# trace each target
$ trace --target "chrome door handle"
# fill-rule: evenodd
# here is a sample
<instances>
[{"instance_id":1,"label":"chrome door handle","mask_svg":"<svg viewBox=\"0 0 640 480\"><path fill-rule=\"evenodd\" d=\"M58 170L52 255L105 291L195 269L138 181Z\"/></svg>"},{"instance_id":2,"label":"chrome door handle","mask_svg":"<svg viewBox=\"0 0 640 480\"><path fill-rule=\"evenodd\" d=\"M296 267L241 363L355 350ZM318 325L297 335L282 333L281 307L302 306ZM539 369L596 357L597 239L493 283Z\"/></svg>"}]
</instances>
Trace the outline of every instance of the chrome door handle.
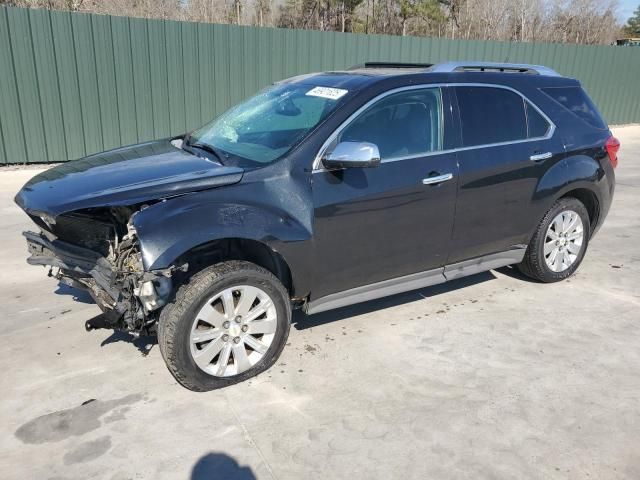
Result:
<instances>
[{"instance_id":1,"label":"chrome door handle","mask_svg":"<svg viewBox=\"0 0 640 480\"><path fill-rule=\"evenodd\" d=\"M447 181L453 178L453 174L452 173L448 173L446 174L425 178L421 181L424 185L428 185L441 183L445 181Z\"/></svg>"},{"instance_id":2,"label":"chrome door handle","mask_svg":"<svg viewBox=\"0 0 640 480\"><path fill-rule=\"evenodd\" d=\"M533 161L539 161L547 159L552 157L554 153L550 152L544 152L546 153L535 154L530 156L530 160Z\"/></svg>"}]
</instances>

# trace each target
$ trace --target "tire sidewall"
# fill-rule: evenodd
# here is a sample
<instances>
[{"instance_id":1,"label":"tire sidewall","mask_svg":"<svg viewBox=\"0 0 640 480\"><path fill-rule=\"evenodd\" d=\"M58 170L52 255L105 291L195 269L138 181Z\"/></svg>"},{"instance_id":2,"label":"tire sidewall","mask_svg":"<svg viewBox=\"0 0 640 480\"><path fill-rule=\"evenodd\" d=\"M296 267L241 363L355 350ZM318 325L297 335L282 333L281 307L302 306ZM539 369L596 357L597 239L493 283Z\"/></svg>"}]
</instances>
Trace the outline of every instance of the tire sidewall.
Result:
<instances>
[{"instance_id":1,"label":"tire sidewall","mask_svg":"<svg viewBox=\"0 0 640 480\"><path fill-rule=\"evenodd\" d=\"M563 280L572 275L579 267L587 251L589 240L590 225L588 212L581 202L572 198L567 198L557 202L547 214L536 242L537 255L540 260L540 267L545 278L545 281L553 282ZM561 272L555 272L550 269L546 262L544 251L544 246L548 229L550 225L556 217L561 212L570 210L576 212L578 215L582 224L584 235L580 251L574 263L567 269Z\"/></svg>"},{"instance_id":2,"label":"tire sidewall","mask_svg":"<svg viewBox=\"0 0 640 480\"><path fill-rule=\"evenodd\" d=\"M173 348L167 353L181 372L181 376L187 377L189 389L192 384L199 385L198 390L211 390L240 382L263 372L275 363L284 347L289 333L291 318L291 310L288 304L288 296L284 289L270 273L256 266L250 269L235 269L216 278L211 282L206 280L208 276L206 268L199 277L192 280L184 293L185 302L171 313L179 317L172 320L177 322L174 332ZM196 315L208 300L227 288L243 285L248 285L262 289L272 300L276 309L277 319L277 327L274 338L265 355L252 367L246 371L230 377L216 377L208 374L199 368L192 357L190 350L190 332Z\"/></svg>"}]
</instances>

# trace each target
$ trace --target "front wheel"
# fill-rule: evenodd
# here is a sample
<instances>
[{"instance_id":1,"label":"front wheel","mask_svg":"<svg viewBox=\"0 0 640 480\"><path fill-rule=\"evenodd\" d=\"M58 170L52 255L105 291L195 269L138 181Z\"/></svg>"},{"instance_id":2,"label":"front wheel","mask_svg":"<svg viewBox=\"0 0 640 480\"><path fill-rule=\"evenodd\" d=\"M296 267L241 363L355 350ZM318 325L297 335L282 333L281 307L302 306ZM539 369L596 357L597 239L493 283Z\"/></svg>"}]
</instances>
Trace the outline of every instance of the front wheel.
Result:
<instances>
[{"instance_id":1,"label":"front wheel","mask_svg":"<svg viewBox=\"0 0 640 480\"><path fill-rule=\"evenodd\" d=\"M252 263L241 261L228 261L206 268L192 277L176 294L175 301L165 307L161 313L158 326L158 339L161 352L169 370L179 383L192 391L207 391L233 384L254 376L267 369L277 360L287 340L291 319L291 311L288 293L279 280L268 271Z\"/></svg>"},{"instance_id":2,"label":"front wheel","mask_svg":"<svg viewBox=\"0 0 640 480\"><path fill-rule=\"evenodd\" d=\"M546 283L556 282L568 278L576 271L583 259L587 249L589 239L590 223L588 212L582 203L574 198L567 197L559 200L554 204L541 221L528 247L523 262L518 265L521 272L530 277Z\"/></svg>"}]
</instances>

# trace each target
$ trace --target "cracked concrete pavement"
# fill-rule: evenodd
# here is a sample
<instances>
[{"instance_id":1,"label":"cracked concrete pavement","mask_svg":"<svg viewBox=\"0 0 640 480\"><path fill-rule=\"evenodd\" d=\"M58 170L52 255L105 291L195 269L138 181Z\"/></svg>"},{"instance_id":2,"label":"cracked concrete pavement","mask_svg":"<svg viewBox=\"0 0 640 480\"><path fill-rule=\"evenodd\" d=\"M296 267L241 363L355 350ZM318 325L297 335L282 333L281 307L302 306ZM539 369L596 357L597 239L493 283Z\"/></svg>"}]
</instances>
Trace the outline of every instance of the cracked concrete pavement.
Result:
<instances>
[{"instance_id":1,"label":"cracked concrete pavement","mask_svg":"<svg viewBox=\"0 0 640 480\"><path fill-rule=\"evenodd\" d=\"M309 317L297 314L284 355L270 371L236 386L201 395L180 388L165 368L153 339L137 339L104 330L85 333L83 323L99 312L86 296L56 283L43 269L26 265L26 246L19 232L33 226L12 202L12 197L35 170L0 169L0 296L2 312L0 327L0 477L6 479L220 479L463 478L640 479L640 126L613 129L622 143L614 204L605 225L591 243L585 262L572 280L552 285L533 283L506 268L442 285Z\"/></svg>"}]
</instances>

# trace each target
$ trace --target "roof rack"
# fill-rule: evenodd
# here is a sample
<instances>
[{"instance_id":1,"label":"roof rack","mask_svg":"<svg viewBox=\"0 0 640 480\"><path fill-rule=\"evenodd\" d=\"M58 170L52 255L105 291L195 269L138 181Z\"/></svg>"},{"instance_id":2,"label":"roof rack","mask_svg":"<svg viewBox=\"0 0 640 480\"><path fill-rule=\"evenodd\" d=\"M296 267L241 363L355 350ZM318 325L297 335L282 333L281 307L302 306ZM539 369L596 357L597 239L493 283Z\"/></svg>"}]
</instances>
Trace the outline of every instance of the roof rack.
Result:
<instances>
[{"instance_id":1,"label":"roof rack","mask_svg":"<svg viewBox=\"0 0 640 480\"><path fill-rule=\"evenodd\" d=\"M436 64L430 68L430 72L460 72L465 71L470 72L474 71L481 72L494 72L517 73L533 74L551 76L561 76L558 72L548 67L538 65L506 63L466 61L455 61Z\"/></svg>"},{"instance_id":2,"label":"roof rack","mask_svg":"<svg viewBox=\"0 0 640 480\"><path fill-rule=\"evenodd\" d=\"M390 62L366 62L363 64L355 65L349 68L349 70L366 69L401 69L405 68L422 69L426 69L434 66L433 64L427 63L412 63Z\"/></svg>"},{"instance_id":3,"label":"roof rack","mask_svg":"<svg viewBox=\"0 0 640 480\"><path fill-rule=\"evenodd\" d=\"M436 73L471 72L488 72L519 73L560 77L561 76L558 72L548 67L538 65L490 62L468 61L454 61L434 64L424 63L379 62L368 62L350 67L349 70L368 69L424 69Z\"/></svg>"}]
</instances>

